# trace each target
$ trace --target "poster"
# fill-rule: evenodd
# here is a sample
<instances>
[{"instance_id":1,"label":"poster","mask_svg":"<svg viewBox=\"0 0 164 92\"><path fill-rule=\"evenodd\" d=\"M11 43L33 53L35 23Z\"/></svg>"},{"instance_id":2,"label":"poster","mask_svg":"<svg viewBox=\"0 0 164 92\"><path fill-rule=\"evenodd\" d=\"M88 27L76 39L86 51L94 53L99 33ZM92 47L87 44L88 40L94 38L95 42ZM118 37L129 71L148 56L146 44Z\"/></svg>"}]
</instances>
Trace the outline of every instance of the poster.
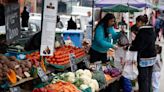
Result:
<instances>
[{"instance_id":1,"label":"poster","mask_svg":"<svg viewBox=\"0 0 164 92\"><path fill-rule=\"evenodd\" d=\"M40 50L41 56L53 56L54 49L55 35L56 24L57 8L58 0L44 0L44 9L43 14L42 29L42 33L41 48Z\"/></svg>"},{"instance_id":2,"label":"poster","mask_svg":"<svg viewBox=\"0 0 164 92\"><path fill-rule=\"evenodd\" d=\"M9 44L16 40L19 36L20 32L20 21L19 8L19 4L17 3L12 3L5 5L5 19L6 31L6 35L7 43Z\"/></svg>"}]
</instances>

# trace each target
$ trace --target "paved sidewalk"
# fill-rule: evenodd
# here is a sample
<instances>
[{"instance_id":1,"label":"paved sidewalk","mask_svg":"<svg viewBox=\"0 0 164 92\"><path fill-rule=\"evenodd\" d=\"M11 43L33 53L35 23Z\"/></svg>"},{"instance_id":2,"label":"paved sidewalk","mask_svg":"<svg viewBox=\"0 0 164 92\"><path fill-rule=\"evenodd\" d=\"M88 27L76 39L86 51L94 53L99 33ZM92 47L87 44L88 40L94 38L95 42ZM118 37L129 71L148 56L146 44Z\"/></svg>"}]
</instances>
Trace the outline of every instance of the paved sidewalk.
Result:
<instances>
[{"instance_id":1,"label":"paved sidewalk","mask_svg":"<svg viewBox=\"0 0 164 92\"><path fill-rule=\"evenodd\" d=\"M163 51L162 52L163 65L163 67L161 73L160 84L161 82L160 87L160 91L158 92L164 92L164 41L161 42L163 43L161 43Z\"/></svg>"}]
</instances>

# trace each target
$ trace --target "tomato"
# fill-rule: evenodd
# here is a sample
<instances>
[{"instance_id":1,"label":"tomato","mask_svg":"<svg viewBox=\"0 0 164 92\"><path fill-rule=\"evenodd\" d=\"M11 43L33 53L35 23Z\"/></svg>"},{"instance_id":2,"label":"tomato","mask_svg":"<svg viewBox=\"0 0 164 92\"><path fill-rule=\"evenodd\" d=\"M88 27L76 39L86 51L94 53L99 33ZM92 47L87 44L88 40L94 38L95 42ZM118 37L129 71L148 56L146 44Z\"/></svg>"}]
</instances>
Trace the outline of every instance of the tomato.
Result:
<instances>
[{"instance_id":1,"label":"tomato","mask_svg":"<svg viewBox=\"0 0 164 92\"><path fill-rule=\"evenodd\" d=\"M48 89L47 92L55 92L52 90Z\"/></svg>"}]
</instances>

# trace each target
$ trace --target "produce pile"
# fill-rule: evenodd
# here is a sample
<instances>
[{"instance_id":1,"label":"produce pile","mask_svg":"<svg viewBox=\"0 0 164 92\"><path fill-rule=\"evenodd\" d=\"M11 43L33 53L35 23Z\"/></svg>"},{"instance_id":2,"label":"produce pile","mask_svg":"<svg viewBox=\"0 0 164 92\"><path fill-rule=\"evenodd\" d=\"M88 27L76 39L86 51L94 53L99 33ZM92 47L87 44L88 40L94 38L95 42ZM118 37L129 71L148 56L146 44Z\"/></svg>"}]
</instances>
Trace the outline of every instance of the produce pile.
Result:
<instances>
[{"instance_id":1,"label":"produce pile","mask_svg":"<svg viewBox=\"0 0 164 92\"><path fill-rule=\"evenodd\" d=\"M3 55L0 55L0 80L5 79L3 78L7 78L10 82L14 84L15 83L16 83L18 78L20 80L26 77L30 77L30 74L29 73L32 66L31 62L30 62L26 60L24 60L18 61L15 56L7 57Z\"/></svg>"},{"instance_id":2,"label":"produce pile","mask_svg":"<svg viewBox=\"0 0 164 92\"><path fill-rule=\"evenodd\" d=\"M75 47L69 46L62 46L64 47L60 47L55 50L54 55L55 56L50 57L46 57L48 63L53 64L61 65L65 65L69 63L70 59L69 55L71 54L69 53L74 53L75 57L76 58L80 58L84 56L85 56L85 51L83 49ZM40 53L38 51L27 55L26 54L26 58L32 61L37 60L39 61L40 57Z\"/></svg>"},{"instance_id":3,"label":"produce pile","mask_svg":"<svg viewBox=\"0 0 164 92\"><path fill-rule=\"evenodd\" d=\"M104 73L110 75L112 77L116 77L120 75L121 75L121 71L119 69L115 68L109 68L111 69L106 69L105 68Z\"/></svg>"},{"instance_id":4,"label":"produce pile","mask_svg":"<svg viewBox=\"0 0 164 92\"><path fill-rule=\"evenodd\" d=\"M107 82L113 79L113 78L118 77L121 75L121 71L113 66L111 66L110 62L109 64L105 64L104 66L104 64L102 65L100 66L93 64L90 65L90 68L93 72L92 78L97 80L99 84L100 89L101 88L105 87L103 86L109 83ZM100 70L97 70L97 67L100 67L102 66L102 70L101 67Z\"/></svg>"},{"instance_id":5,"label":"produce pile","mask_svg":"<svg viewBox=\"0 0 164 92\"><path fill-rule=\"evenodd\" d=\"M86 91L86 90L90 89L90 91L87 91L87 92L95 92L99 91L99 89L105 86L108 80L109 81L113 79L107 72L105 75L103 71L92 71L92 72L89 70L85 69L85 70L80 69L75 72L60 73L56 74L52 73L51 75L53 78L50 84L42 88L33 89L35 90L32 92L61 92L59 91L66 92L86 92ZM80 89L82 91L79 91ZM77 90L78 88L79 90Z\"/></svg>"},{"instance_id":6,"label":"produce pile","mask_svg":"<svg viewBox=\"0 0 164 92\"><path fill-rule=\"evenodd\" d=\"M75 72L71 72L63 73L56 74L52 73L53 79L51 82L52 83L43 88L46 89L51 90L50 92L52 91L53 89L53 92L85 92L85 90L91 89L90 90L89 92L95 92L99 90L99 85L96 79L93 79L93 75L91 71L86 69L84 70L80 69ZM37 89L33 89L35 90L32 92L48 92L50 91L35 91L38 90L44 90L41 88ZM79 91L80 89L82 91ZM77 90L78 88L79 90ZM55 88L55 91L54 90Z\"/></svg>"},{"instance_id":7,"label":"produce pile","mask_svg":"<svg viewBox=\"0 0 164 92\"><path fill-rule=\"evenodd\" d=\"M38 88L33 90L33 92L80 92L80 90L78 90L76 86L75 86L71 83L70 82L58 81L58 82L51 84L50 84L43 88Z\"/></svg>"},{"instance_id":8,"label":"produce pile","mask_svg":"<svg viewBox=\"0 0 164 92\"><path fill-rule=\"evenodd\" d=\"M84 70L81 69L77 70L75 73L73 72L64 73L59 75L57 76L59 77L55 77L58 75L54 74L53 77L54 75L54 80L52 82L54 83L59 80L61 80L69 82L73 84L81 90L85 90L90 87L92 91L93 92L98 91L99 89L99 85L97 81L98 80L93 79L92 76L93 78L92 74L93 75L91 71L86 69Z\"/></svg>"}]
</instances>

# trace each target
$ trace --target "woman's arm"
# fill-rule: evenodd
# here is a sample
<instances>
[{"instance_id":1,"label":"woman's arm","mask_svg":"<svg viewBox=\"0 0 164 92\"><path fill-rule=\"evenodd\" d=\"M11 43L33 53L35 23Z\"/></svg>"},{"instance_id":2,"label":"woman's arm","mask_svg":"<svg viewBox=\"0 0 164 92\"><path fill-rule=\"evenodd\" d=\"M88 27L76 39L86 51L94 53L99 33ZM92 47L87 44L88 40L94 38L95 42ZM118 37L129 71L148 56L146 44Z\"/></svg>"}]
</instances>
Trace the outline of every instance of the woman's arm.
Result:
<instances>
[{"instance_id":1,"label":"woman's arm","mask_svg":"<svg viewBox=\"0 0 164 92\"><path fill-rule=\"evenodd\" d=\"M109 33L112 34L112 37L114 41L114 43L116 43L118 38L120 37L120 33L115 31L116 30L112 27L109 28Z\"/></svg>"},{"instance_id":2,"label":"woman's arm","mask_svg":"<svg viewBox=\"0 0 164 92\"><path fill-rule=\"evenodd\" d=\"M104 29L100 26L96 28L95 37L94 35L95 38L93 39L97 41L96 42L102 47L107 48L113 48L113 45L109 42L105 40L104 31Z\"/></svg>"}]
</instances>

